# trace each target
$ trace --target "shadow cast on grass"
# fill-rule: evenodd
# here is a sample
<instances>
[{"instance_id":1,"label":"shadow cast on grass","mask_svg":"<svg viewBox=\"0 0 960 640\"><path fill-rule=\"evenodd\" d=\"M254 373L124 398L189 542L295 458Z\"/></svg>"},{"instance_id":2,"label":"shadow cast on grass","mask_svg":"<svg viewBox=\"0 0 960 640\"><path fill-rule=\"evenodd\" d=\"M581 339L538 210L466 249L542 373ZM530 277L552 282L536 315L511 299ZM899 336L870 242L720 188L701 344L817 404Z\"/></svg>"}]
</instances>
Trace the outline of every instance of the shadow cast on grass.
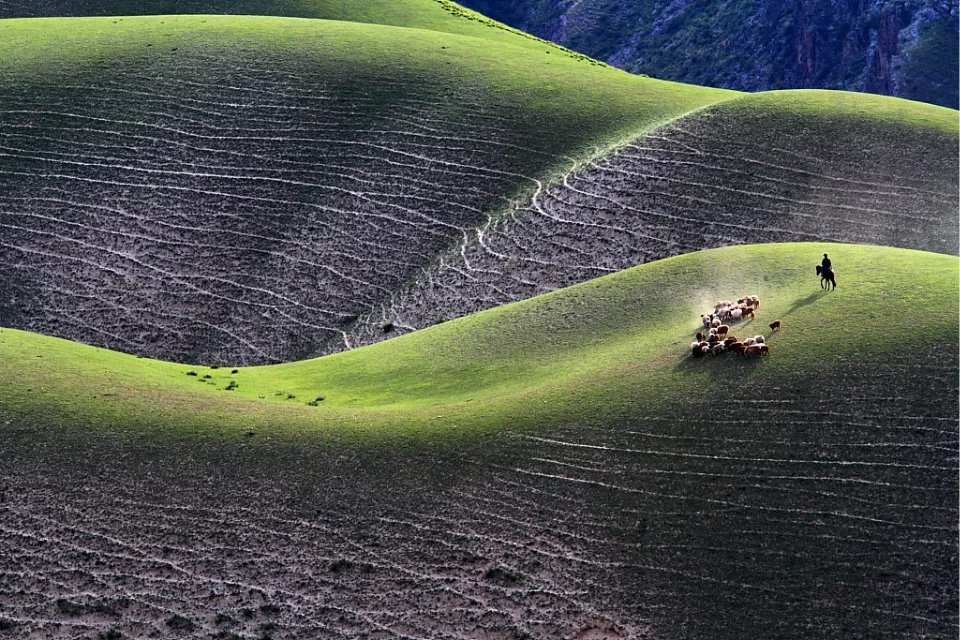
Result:
<instances>
[{"instance_id":1,"label":"shadow cast on grass","mask_svg":"<svg viewBox=\"0 0 960 640\"><path fill-rule=\"evenodd\" d=\"M801 308L820 300L828 291L820 289L803 298L796 300L793 304L784 315L789 315L797 311Z\"/></svg>"},{"instance_id":2,"label":"shadow cast on grass","mask_svg":"<svg viewBox=\"0 0 960 640\"><path fill-rule=\"evenodd\" d=\"M727 380L732 375L742 375L751 373L757 368L762 365L766 357L744 357L731 352L727 352L719 356L707 356L696 358L688 353L689 354L674 366L674 370L680 372L703 372L715 379Z\"/></svg>"}]
</instances>

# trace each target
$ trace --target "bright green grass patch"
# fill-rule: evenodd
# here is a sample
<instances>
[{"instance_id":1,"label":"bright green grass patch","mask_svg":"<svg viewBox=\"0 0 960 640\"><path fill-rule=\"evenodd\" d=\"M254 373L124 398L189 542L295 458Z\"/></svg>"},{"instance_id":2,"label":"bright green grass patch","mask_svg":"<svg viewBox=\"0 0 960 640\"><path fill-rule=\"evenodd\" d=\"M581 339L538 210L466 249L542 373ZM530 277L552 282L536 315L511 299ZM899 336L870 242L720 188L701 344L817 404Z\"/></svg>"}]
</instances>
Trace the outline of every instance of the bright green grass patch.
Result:
<instances>
[{"instance_id":1,"label":"bright green grass patch","mask_svg":"<svg viewBox=\"0 0 960 640\"><path fill-rule=\"evenodd\" d=\"M821 366L829 368L836 359L873 361L887 353L901 354L919 345L956 345L958 319L958 259L950 256L879 247L801 243L731 247L666 259L525 301L477 314L357 350L308 361L261 367L214 369L154 361L6 328L0 332L0 416L30 424L234 438L251 429L276 437L378 440L406 436L421 438L473 434L505 428L541 428L563 423L625 420L695 398L709 398L735 377L739 384L811 384ZM782 319L784 329L770 338L771 356L758 361L726 357L704 360L690 359L687 348L699 324L698 313L719 299L749 294L759 295L763 302L756 322L734 325L732 332L743 338L759 333L768 335L767 322ZM812 270L822 251L829 251L837 268L840 289L823 293Z\"/></svg>"},{"instance_id":2,"label":"bright green grass patch","mask_svg":"<svg viewBox=\"0 0 960 640\"><path fill-rule=\"evenodd\" d=\"M294 18L201 15L104 18L13 19L0 21L0 57L3 75L25 84L47 82L66 73L112 72L148 67L151 74L172 73L196 63L242 69L244 59L253 56L279 57L285 71L305 64L329 74L334 85L347 79L370 86L376 97L378 82L400 83L413 93L420 85L435 91L445 84L450 95L472 92L482 94L491 111L503 113L513 138L535 139L542 153L567 155L562 168L569 170L572 158L593 155L624 139L703 107L741 94L637 77L622 71L564 55L548 47L530 48L525 38L494 39L383 25Z\"/></svg>"},{"instance_id":3,"label":"bright green grass patch","mask_svg":"<svg viewBox=\"0 0 960 640\"><path fill-rule=\"evenodd\" d=\"M177 14L218 14L322 19L425 29L461 35L468 35L539 47L549 47L558 52L565 50L561 47L502 24L448 0L233 0L226 2L219 0L179 0L175 3L166 0L46 0L43 7L34 9L35 14L50 17L135 16ZM571 56L585 57L573 52L567 52Z\"/></svg>"},{"instance_id":4,"label":"bright green grass patch","mask_svg":"<svg viewBox=\"0 0 960 640\"><path fill-rule=\"evenodd\" d=\"M872 94L825 90L779 90L745 96L729 106L735 109L753 110L786 116L803 116L819 120L844 120L852 122L921 129L956 135L960 129L960 119L956 110L924 103L886 96Z\"/></svg>"}]
</instances>

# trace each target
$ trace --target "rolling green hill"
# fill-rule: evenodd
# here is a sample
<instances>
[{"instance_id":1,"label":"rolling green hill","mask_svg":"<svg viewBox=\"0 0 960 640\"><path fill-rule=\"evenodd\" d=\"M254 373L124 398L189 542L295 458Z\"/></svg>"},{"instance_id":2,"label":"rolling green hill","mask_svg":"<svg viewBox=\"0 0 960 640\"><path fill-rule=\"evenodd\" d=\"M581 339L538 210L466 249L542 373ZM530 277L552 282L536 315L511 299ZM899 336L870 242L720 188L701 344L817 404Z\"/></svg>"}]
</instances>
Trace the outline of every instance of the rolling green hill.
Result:
<instances>
[{"instance_id":1,"label":"rolling green hill","mask_svg":"<svg viewBox=\"0 0 960 640\"><path fill-rule=\"evenodd\" d=\"M0 4L0 18L128 16L210 14L224 15L261 16L320 19L405 27L480 37L495 41L500 40L514 44L526 42L537 47L546 47L556 51L563 51L562 47L511 28L448 0L232 0L228 2L213 0L147 0L142 2L127 0L44 0L40 2L21 2L17 0L3 0ZM582 54L570 52L571 56L583 58Z\"/></svg>"},{"instance_id":2,"label":"rolling green hill","mask_svg":"<svg viewBox=\"0 0 960 640\"><path fill-rule=\"evenodd\" d=\"M516 34L497 40L423 29L315 19L235 16L163 17L0 20L0 196L4 204L0 253L0 319L5 323L143 354L218 362L271 362L299 359L344 342L344 329L491 216L609 146L690 111L738 94L645 79L567 55Z\"/></svg>"},{"instance_id":3,"label":"rolling green hill","mask_svg":"<svg viewBox=\"0 0 960 640\"><path fill-rule=\"evenodd\" d=\"M323 5L343 20L209 15L0 20L0 206L0 323L166 360L254 364L296 360L356 346L663 257L725 244L796 240L859 242L949 252L955 241L957 112L906 101L832 92L779 92L751 96L641 78L557 50L523 36L448 12L435 2L409 0L410 11L392 13L388 4ZM406 26L374 24L362 20L396 21Z\"/></svg>"},{"instance_id":4,"label":"rolling green hill","mask_svg":"<svg viewBox=\"0 0 960 640\"><path fill-rule=\"evenodd\" d=\"M800 90L751 94L701 109L637 137L618 149L584 165L447 250L430 269L349 328L353 345L380 340L387 322L406 327L423 327L485 308L522 299L652 260L717 246L792 241L838 241L916 249L954 255L959 251L956 215L960 202L956 185L958 118L954 110L907 101L856 93Z\"/></svg>"},{"instance_id":5,"label":"rolling green hill","mask_svg":"<svg viewBox=\"0 0 960 640\"><path fill-rule=\"evenodd\" d=\"M0 635L52 637L575 639L759 637L944 637L956 630L958 306L956 112L900 100L809 90L746 95L635 77L487 20L444 0L98 2L0 0L0 16L98 16L0 20ZM732 326L737 336L768 335L770 357L692 359L688 344L715 299L760 295L758 319ZM812 269L827 250L838 270L839 290L821 291Z\"/></svg>"},{"instance_id":6,"label":"rolling green hill","mask_svg":"<svg viewBox=\"0 0 960 640\"><path fill-rule=\"evenodd\" d=\"M858 640L890 635L943 637L956 626L958 258L951 256L881 247L803 243L729 247L670 258L349 352L276 366L210 369L155 361L10 329L0 329L0 451L3 557L31 571L4 572L3 628L15 633L70 637L95 634L249 637L287 633L319 637L568 637L623 638L792 637L811 629ZM716 300L751 294L763 299L756 321L732 327L736 335L768 334L770 357L692 359L687 350L701 312ZM838 290L822 292L812 270L822 251L830 251L839 276ZM784 323L778 334L764 330L773 318Z\"/></svg>"},{"instance_id":7,"label":"rolling green hill","mask_svg":"<svg viewBox=\"0 0 960 640\"><path fill-rule=\"evenodd\" d=\"M739 388L761 389L779 385L804 391L840 360L853 368L844 375L874 376L876 362L914 363L919 353L951 360L957 329L957 258L913 251L846 245L787 244L724 248L672 258L350 352L313 360L272 366L214 369L154 361L5 328L0 343L6 373L0 379L0 412L20 423L72 428L120 429L132 434L196 435L233 439L252 429L282 438L428 438L515 427L530 428L574 422L609 423L633 419L653 409L683 412L723 392L733 376ZM697 362L688 357L687 346L699 323L698 313L719 300L754 293L764 300L758 321L731 329L741 336L769 333L765 323L781 318L785 330L771 337L772 355L758 362L727 357ZM830 251L838 268L840 289L823 293L811 273L821 249ZM955 398L940 396L911 400L952 404Z\"/></svg>"}]
</instances>

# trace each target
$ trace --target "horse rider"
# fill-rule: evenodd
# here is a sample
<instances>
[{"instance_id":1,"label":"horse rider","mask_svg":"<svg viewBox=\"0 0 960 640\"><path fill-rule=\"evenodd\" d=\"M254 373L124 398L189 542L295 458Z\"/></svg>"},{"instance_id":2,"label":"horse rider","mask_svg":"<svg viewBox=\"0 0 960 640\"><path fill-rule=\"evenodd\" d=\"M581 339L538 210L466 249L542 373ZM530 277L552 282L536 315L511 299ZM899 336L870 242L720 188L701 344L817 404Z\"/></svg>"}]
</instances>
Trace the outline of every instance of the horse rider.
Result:
<instances>
[{"instance_id":1,"label":"horse rider","mask_svg":"<svg viewBox=\"0 0 960 640\"><path fill-rule=\"evenodd\" d=\"M821 261L821 266L823 270L828 272L832 271L832 265L831 261L826 253L824 253L822 263Z\"/></svg>"}]
</instances>

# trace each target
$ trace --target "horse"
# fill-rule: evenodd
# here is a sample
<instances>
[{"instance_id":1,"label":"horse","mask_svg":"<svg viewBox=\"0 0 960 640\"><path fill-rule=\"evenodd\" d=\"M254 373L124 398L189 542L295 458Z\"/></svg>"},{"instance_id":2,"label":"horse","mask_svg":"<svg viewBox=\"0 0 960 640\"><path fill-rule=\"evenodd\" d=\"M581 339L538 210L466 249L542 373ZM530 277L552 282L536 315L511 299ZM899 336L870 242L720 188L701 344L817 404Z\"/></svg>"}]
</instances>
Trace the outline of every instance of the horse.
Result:
<instances>
[{"instance_id":1,"label":"horse","mask_svg":"<svg viewBox=\"0 0 960 640\"><path fill-rule=\"evenodd\" d=\"M826 288L828 282L833 290L836 288L835 272L831 269L824 268L820 265L817 265L816 270L817 275L821 277L821 288Z\"/></svg>"}]
</instances>

